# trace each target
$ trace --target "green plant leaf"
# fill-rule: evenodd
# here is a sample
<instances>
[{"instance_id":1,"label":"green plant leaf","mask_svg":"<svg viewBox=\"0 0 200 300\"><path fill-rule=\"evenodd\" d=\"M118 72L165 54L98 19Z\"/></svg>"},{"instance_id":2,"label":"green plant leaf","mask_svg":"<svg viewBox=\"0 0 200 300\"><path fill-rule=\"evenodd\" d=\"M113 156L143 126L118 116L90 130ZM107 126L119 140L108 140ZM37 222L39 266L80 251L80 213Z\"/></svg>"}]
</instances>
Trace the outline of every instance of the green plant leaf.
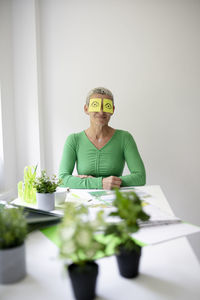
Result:
<instances>
[{"instance_id":1,"label":"green plant leaf","mask_svg":"<svg viewBox=\"0 0 200 300\"><path fill-rule=\"evenodd\" d=\"M136 193L132 191L124 192L120 192L119 189L115 189L115 193L116 197L113 203L116 210L108 215L114 217L121 218L121 221L111 225L107 225L104 231L104 236L109 236L115 239L115 246L116 250L119 245L124 245L128 249L136 247L131 235L139 230L139 226L138 221L141 220L148 220L149 216L143 211L142 202Z\"/></svg>"},{"instance_id":2,"label":"green plant leaf","mask_svg":"<svg viewBox=\"0 0 200 300\"><path fill-rule=\"evenodd\" d=\"M97 239L95 235L99 228L103 226L105 223L103 215L103 211L98 212L94 218L90 219L88 209L86 206L82 205L76 207L74 203L66 203L63 220L60 226L59 233L61 247L60 250L60 256L73 262L77 264L82 265L87 261L93 260L100 256L105 256L106 245Z\"/></svg>"},{"instance_id":3,"label":"green plant leaf","mask_svg":"<svg viewBox=\"0 0 200 300\"><path fill-rule=\"evenodd\" d=\"M5 249L15 247L21 245L24 241L26 237L27 233L27 226L26 219L23 213L23 209L19 208L3 207L0 211L0 249Z\"/></svg>"}]
</instances>

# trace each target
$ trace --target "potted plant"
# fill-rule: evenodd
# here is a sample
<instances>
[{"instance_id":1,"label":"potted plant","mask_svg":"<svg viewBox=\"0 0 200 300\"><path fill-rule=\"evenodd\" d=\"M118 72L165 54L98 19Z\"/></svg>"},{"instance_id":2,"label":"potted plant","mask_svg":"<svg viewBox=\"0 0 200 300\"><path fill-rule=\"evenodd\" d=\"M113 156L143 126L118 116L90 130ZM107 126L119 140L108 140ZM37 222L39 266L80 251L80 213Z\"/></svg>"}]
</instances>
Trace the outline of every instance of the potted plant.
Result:
<instances>
[{"instance_id":1,"label":"potted plant","mask_svg":"<svg viewBox=\"0 0 200 300\"><path fill-rule=\"evenodd\" d=\"M24 242L27 235L27 225L25 217L24 217L22 208L6 207L4 206L0 208L0 283L4 284L13 283L18 281L24 278L26 274L25 251L25 244Z\"/></svg>"},{"instance_id":2,"label":"potted plant","mask_svg":"<svg viewBox=\"0 0 200 300\"><path fill-rule=\"evenodd\" d=\"M116 197L113 203L115 210L108 215L115 217L117 222L111 223L106 227L105 231L105 235L111 235L111 238L114 239L115 247L114 247L116 255L119 271L122 276L128 278L133 278L137 276L139 271L139 265L141 254L142 249L134 240L131 235L139 230L139 221L146 221L150 218L143 210L142 206L142 202L135 192L131 191L127 191L121 192L117 189L115 191Z\"/></svg>"},{"instance_id":3,"label":"potted plant","mask_svg":"<svg viewBox=\"0 0 200 300\"><path fill-rule=\"evenodd\" d=\"M49 211L53 210L55 206L55 192L57 187L61 184L62 180L56 178L56 175L52 175L52 177L47 176L47 174L45 170L42 170L41 172L41 176L35 178L33 185L36 190L36 195L37 205L38 209Z\"/></svg>"},{"instance_id":4,"label":"potted plant","mask_svg":"<svg viewBox=\"0 0 200 300\"><path fill-rule=\"evenodd\" d=\"M72 203L66 203L64 216L60 227L59 234L61 243L60 252L60 256L66 260L65 262L71 282L74 294L77 300L90 300L95 298L96 283L98 272L98 266L95 261L96 259L104 256L105 245L103 243L96 241L95 234L104 223L102 211L98 212L94 219L89 220L88 208L82 205L77 207Z\"/></svg>"}]
</instances>

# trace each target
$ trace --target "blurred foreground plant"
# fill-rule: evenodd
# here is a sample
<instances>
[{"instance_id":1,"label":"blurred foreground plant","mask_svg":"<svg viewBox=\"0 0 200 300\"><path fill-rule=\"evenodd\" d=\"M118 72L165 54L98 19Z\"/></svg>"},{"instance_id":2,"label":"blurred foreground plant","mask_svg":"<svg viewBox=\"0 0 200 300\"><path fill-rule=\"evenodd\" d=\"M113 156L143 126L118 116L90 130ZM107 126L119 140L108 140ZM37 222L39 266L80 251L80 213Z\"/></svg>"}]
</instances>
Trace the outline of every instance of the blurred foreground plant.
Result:
<instances>
[{"instance_id":1,"label":"blurred foreground plant","mask_svg":"<svg viewBox=\"0 0 200 300\"><path fill-rule=\"evenodd\" d=\"M59 234L61 243L60 254L61 258L65 258L68 262L72 262L78 265L83 266L89 261L94 261L100 256L104 256L105 245L96 239L95 235L100 228L105 224L103 216L103 211L99 211L93 219L89 219L89 213L88 208L82 205L77 208L74 203L66 203L64 217L62 222L60 228Z\"/></svg>"},{"instance_id":2,"label":"blurred foreground plant","mask_svg":"<svg viewBox=\"0 0 200 300\"><path fill-rule=\"evenodd\" d=\"M16 247L22 245L27 235L27 224L25 216L23 214L23 209L21 208L9 207L2 207L0 210L0 249L6 249Z\"/></svg>"}]
</instances>

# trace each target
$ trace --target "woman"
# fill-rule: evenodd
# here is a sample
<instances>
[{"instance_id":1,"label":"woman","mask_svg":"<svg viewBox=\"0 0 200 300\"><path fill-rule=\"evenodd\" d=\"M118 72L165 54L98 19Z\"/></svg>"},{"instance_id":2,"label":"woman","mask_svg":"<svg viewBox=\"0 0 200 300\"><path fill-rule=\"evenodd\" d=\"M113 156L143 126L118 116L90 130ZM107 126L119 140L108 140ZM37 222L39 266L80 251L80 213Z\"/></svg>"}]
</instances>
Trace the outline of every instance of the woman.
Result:
<instances>
[{"instance_id":1,"label":"woman","mask_svg":"<svg viewBox=\"0 0 200 300\"><path fill-rule=\"evenodd\" d=\"M108 89L100 87L92 90L88 94L84 108L85 113L90 117L90 127L84 131L70 135L67 139L65 143L59 170L59 176L63 181L62 186L79 189L111 189L115 187L128 186L135 186L144 185L146 180L144 164L143 163L132 135L126 131L115 129L108 125L111 117L114 112L114 99L112 94ZM130 171L130 175L122 176L125 163L126 162ZM75 176L72 175L74 168L76 162L77 170L79 175Z\"/></svg>"}]
</instances>

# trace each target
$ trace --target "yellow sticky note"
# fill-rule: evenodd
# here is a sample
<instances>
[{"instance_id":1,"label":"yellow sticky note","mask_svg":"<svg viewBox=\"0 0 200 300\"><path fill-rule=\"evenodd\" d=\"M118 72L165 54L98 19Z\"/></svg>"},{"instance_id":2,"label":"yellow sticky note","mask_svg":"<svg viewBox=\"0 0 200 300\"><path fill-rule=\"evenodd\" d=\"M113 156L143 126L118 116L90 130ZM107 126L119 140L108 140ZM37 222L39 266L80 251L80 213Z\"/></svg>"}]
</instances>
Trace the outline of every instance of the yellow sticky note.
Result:
<instances>
[{"instance_id":1,"label":"yellow sticky note","mask_svg":"<svg viewBox=\"0 0 200 300\"><path fill-rule=\"evenodd\" d=\"M90 100L89 107L88 111L91 112L100 112L101 108L101 98L91 98Z\"/></svg>"},{"instance_id":2,"label":"yellow sticky note","mask_svg":"<svg viewBox=\"0 0 200 300\"><path fill-rule=\"evenodd\" d=\"M103 99L103 111L109 113L113 114L113 101L109 99Z\"/></svg>"}]
</instances>

